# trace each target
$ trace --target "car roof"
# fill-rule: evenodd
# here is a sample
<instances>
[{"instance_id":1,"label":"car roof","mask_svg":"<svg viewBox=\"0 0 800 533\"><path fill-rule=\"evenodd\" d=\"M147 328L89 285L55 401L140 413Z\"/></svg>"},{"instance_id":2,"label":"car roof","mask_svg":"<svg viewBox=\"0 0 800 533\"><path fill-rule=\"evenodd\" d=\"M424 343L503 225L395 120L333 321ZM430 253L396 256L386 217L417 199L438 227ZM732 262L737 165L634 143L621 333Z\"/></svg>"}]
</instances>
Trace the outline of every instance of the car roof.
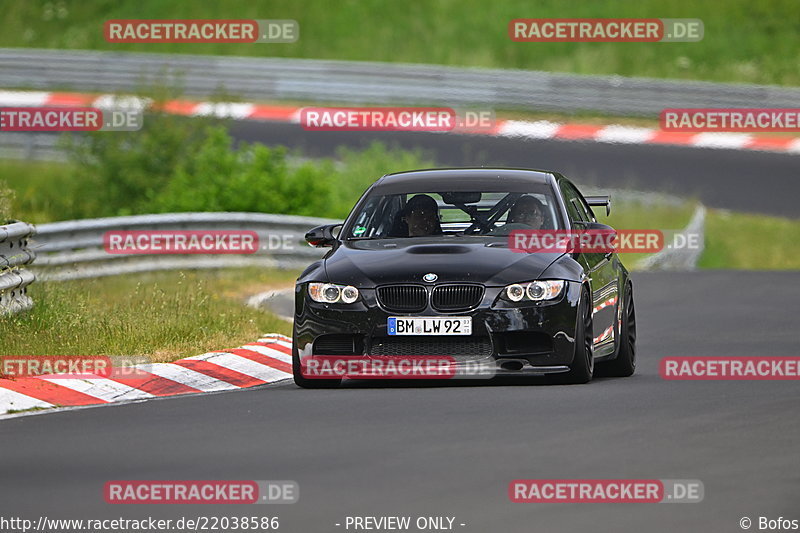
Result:
<instances>
[{"instance_id":1,"label":"car roof","mask_svg":"<svg viewBox=\"0 0 800 533\"><path fill-rule=\"evenodd\" d=\"M545 185L553 183L554 177L551 171L513 168L439 168L418 170L394 173L385 175L373 185L373 192L384 194L394 194L412 191L432 191L442 187L452 191L465 190L485 189L488 184L497 185L500 190L527 190L532 185Z\"/></svg>"}]
</instances>

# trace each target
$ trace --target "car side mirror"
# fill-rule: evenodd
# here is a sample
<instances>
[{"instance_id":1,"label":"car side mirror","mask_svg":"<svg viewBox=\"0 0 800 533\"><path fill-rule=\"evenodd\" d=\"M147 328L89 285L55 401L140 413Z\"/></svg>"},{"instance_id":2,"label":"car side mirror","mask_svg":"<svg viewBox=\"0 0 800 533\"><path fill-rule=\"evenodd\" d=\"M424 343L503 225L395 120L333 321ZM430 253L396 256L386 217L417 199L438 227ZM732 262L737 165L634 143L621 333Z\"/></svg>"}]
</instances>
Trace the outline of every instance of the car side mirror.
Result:
<instances>
[{"instance_id":1,"label":"car side mirror","mask_svg":"<svg viewBox=\"0 0 800 533\"><path fill-rule=\"evenodd\" d=\"M616 230L612 227L608 225L596 222L587 222L579 221L573 223L574 228L579 231L600 231L606 233L616 233ZM613 256L613 250L608 250L603 254L608 260ZM576 258L581 254L578 250L573 250L571 255Z\"/></svg>"},{"instance_id":2,"label":"car side mirror","mask_svg":"<svg viewBox=\"0 0 800 533\"><path fill-rule=\"evenodd\" d=\"M602 223L594 222L581 222L580 225L581 229L592 230L615 231L613 227Z\"/></svg>"},{"instance_id":3,"label":"car side mirror","mask_svg":"<svg viewBox=\"0 0 800 533\"><path fill-rule=\"evenodd\" d=\"M330 225L325 225L314 228L305 234L305 239L310 246L317 247L328 247L333 245L338 239L338 233L341 228L342 224L332 224Z\"/></svg>"}]
</instances>

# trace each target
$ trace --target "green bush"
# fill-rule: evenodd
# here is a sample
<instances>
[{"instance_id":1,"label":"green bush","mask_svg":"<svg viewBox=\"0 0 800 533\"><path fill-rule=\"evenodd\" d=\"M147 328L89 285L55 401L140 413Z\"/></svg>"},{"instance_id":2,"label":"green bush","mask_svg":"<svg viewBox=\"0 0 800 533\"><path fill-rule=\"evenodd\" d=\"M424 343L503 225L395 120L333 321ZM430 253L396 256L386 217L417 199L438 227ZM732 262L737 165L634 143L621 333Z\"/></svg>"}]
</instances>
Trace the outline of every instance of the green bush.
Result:
<instances>
[{"instance_id":1,"label":"green bush","mask_svg":"<svg viewBox=\"0 0 800 533\"><path fill-rule=\"evenodd\" d=\"M14 194L12 190L8 188L5 181L0 181L0 224L4 223L10 219L11 219L12 207L12 201Z\"/></svg>"},{"instance_id":2,"label":"green bush","mask_svg":"<svg viewBox=\"0 0 800 533\"><path fill-rule=\"evenodd\" d=\"M70 211L71 217L124 215L145 212L174 177L177 168L186 164L186 160L198 153L208 134L203 123L199 124L185 118L164 113L153 113L146 116L141 130L132 132L92 132L83 136L66 136L64 144L72 164L72 180L76 188L69 194L76 200Z\"/></svg>"},{"instance_id":3,"label":"green bush","mask_svg":"<svg viewBox=\"0 0 800 533\"><path fill-rule=\"evenodd\" d=\"M236 149L231 149L231 139L222 127L207 129L207 135L194 157L183 160L176 168L173 176L154 199L149 203L150 211L157 212L202 211L258 211L275 213L314 214L324 210L326 199L330 193L331 166L329 162L318 166L308 164L292 169L287 162L286 150L282 147L271 148L261 145L240 144Z\"/></svg>"},{"instance_id":4,"label":"green bush","mask_svg":"<svg viewBox=\"0 0 800 533\"><path fill-rule=\"evenodd\" d=\"M69 162L0 161L0 182L4 179L10 183L11 193L0 192L0 215L13 212L16 217L36 223L76 219L154 213L220 211L259 212L340 218L346 216L355 202L369 185L385 173L434 166L421 151L406 151L375 142L362 150L340 148L333 159L305 159L301 153L289 153L285 147L243 143L235 144L222 120L209 117L181 117L160 111L162 102L177 96L166 83L141 90L140 95L151 100L141 130L130 132L93 131L83 135L65 134L61 142Z\"/></svg>"},{"instance_id":5,"label":"green bush","mask_svg":"<svg viewBox=\"0 0 800 533\"><path fill-rule=\"evenodd\" d=\"M51 206L54 219L84 218L152 213L206 211L238 211L337 217L345 216L359 196L372 182L385 173L432 166L420 152L395 149L376 142L364 150L339 149L337 159L303 160L299 154L290 155L285 148L243 143L236 146L224 126L209 119L187 119L156 112L146 114L143 128L135 132L93 132L85 136L70 136L63 141L71 163L68 172L71 179L61 182L61 206Z\"/></svg>"}]
</instances>

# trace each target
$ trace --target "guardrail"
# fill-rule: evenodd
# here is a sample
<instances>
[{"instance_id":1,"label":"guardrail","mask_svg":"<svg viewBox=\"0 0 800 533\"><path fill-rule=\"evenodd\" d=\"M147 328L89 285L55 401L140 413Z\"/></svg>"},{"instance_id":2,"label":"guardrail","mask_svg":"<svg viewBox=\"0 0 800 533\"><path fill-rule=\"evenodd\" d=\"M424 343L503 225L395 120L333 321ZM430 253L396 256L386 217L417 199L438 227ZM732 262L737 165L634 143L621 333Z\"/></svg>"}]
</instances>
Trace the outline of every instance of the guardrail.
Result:
<instances>
[{"instance_id":1,"label":"guardrail","mask_svg":"<svg viewBox=\"0 0 800 533\"><path fill-rule=\"evenodd\" d=\"M34 235L36 230L32 225L22 222L15 222L0 226L0 315L12 314L29 309L33 306L33 302L27 293L27 287L36 279L31 271L23 268L32 263L36 256L28 247L28 239Z\"/></svg>"},{"instance_id":2,"label":"guardrail","mask_svg":"<svg viewBox=\"0 0 800 533\"><path fill-rule=\"evenodd\" d=\"M66 154L59 144L59 136L54 134L18 133L0 132L0 158L36 160L55 161L65 161L67 158Z\"/></svg>"},{"instance_id":3,"label":"guardrail","mask_svg":"<svg viewBox=\"0 0 800 533\"><path fill-rule=\"evenodd\" d=\"M685 242L690 236L697 236L697 247L682 249L665 249L651 256L645 258L636 265L639 270L656 270L689 271L695 270L705 247L704 233L706 208L700 203L696 208L690 221L680 233L686 237Z\"/></svg>"},{"instance_id":4,"label":"guardrail","mask_svg":"<svg viewBox=\"0 0 800 533\"><path fill-rule=\"evenodd\" d=\"M31 245L37 254L37 272L42 280L64 280L106 276L120 274L173 269L194 269L251 266L282 268L302 268L324 255L325 250L310 247L304 240L305 233L315 226L337 222L337 220L287 215L229 212L205 212L127 216L59 222L38 225L36 238ZM104 234L109 231L125 231L129 230L154 230L163 231L186 230L226 230L253 231L258 234L260 247L255 253L244 255L221 254L217 255L197 254L110 254L104 248Z\"/></svg>"},{"instance_id":5,"label":"guardrail","mask_svg":"<svg viewBox=\"0 0 800 533\"><path fill-rule=\"evenodd\" d=\"M252 266L283 268L302 268L323 256L326 250L309 247L304 239L305 233L313 227L340 222L334 219L286 215L238 212L201 212L195 213L158 214L86 219L37 225L36 235L29 246L36 251L36 268L39 279L51 281L97 277L121 274L174 269L195 269ZM255 231L262 246L253 254L244 255L154 254L111 254L104 249L104 234L109 231L130 231L135 230L224 230ZM597 189L605 194L610 194L615 201L634 202L644 205L684 205L686 200L668 194L610 189ZM695 251L686 256L679 254L660 254L637 267L648 269L693 269L700 251ZM703 233L702 216L696 213L685 232Z\"/></svg>"},{"instance_id":6,"label":"guardrail","mask_svg":"<svg viewBox=\"0 0 800 533\"><path fill-rule=\"evenodd\" d=\"M345 103L462 106L483 106L495 109L516 109L562 111L595 111L620 115L656 116L663 108L720 107L795 107L800 98L800 89L771 86L664 80L615 76L591 76L520 70L489 69L410 64L298 59L158 54L0 48L0 76L4 87L50 89L54 88L103 92L130 92L153 81L163 80L166 75L178 75L187 94L206 97L225 92L251 100L302 100Z\"/></svg>"}]
</instances>

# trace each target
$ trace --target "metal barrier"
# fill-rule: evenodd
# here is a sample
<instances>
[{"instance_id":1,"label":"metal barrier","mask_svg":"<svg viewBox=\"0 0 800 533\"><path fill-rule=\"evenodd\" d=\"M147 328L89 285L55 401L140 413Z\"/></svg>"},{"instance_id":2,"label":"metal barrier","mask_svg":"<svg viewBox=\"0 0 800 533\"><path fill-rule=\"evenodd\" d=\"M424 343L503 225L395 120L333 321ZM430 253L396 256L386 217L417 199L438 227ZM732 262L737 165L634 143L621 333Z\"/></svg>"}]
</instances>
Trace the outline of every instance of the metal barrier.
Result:
<instances>
[{"instance_id":1,"label":"metal barrier","mask_svg":"<svg viewBox=\"0 0 800 533\"><path fill-rule=\"evenodd\" d=\"M323 256L326 250L310 247L305 243L304 236L307 231L316 226L341 222L334 219L272 214L233 212L201 212L126 216L58 222L38 225L29 247L36 252L36 267L38 279L51 281L88 278L131 273L176 269L198 269L254 266L278 268L303 268ZM260 246L255 253L246 255L168 254L111 254L104 249L104 235L109 231L132 231L136 230L174 231L179 230L219 230L252 231L258 235ZM637 267L646 269L693 269L701 250L686 254L662 253L647 259ZM617 190L602 190L624 201L663 205L683 205L685 200L664 194ZM4 251L11 241L3 238L2 228L18 227L14 250L23 250L5 268L31 263L35 254L24 248L28 233L22 233L21 228L34 229L27 224L20 223L10 226L0 226L0 254L12 255ZM703 210L700 206L685 231L703 234ZM13 275L22 278L19 286L23 287L32 281L30 273Z\"/></svg>"},{"instance_id":2,"label":"metal barrier","mask_svg":"<svg viewBox=\"0 0 800 533\"><path fill-rule=\"evenodd\" d=\"M280 268L302 268L323 256L326 250L308 246L304 239L305 233L313 227L340 222L334 219L285 215L239 212L200 212L192 213L156 214L76 220L37 225L35 237L29 245L37 254L36 266L38 278L44 280L66 280L161 270L219 268L253 266ZM104 249L104 234L109 231L129 231L134 230L224 230L253 231L258 235L261 246L254 254L243 255L155 254L111 254ZM611 194L615 201L633 202L645 205L685 206L686 200L666 194L610 189L596 189L605 194ZM636 266L640 269L693 269L701 250L688 253L660 253ZM684 232L703 233L703 219L697 212ZM595 187L587 187L587 191L594 191Z\"/></svg>"},{"instance_id":3,"label":"metal barrier","mask_svg":"<svg viewBox=\"0 0 800 533\"><path fill-rule=\"evenodd\" d=\"M37 254L37 272L42 280L63 280L172 269L195 269L252 266L280 268L302 268L324 255L325 250L310 247L304 240L305 233L314 226L339 222L335 220L287 215L228 212L203 212L128 216L59 222L37 226L37 235L31 245ZM242 255L172 254L156 255L110 254L104 248L104 233L111 231L139 230L226 230L253 231L258 234L260 247L254 254Z\"/></svg>"},{"instance_id":4,"label":"metal barrier","mask_svg":"<svg viewBox=\"0 0 800 533\"><path fill-rule=\"evenodd\" d=\"M795 107L800 98L800 89L768 86L605 76L559 74L536 71L470 68L429 65L298 59L156 54L0 48L0 78L4 87L50 89L54 88L106 92L129 92L170 75L178 75L187 94L206 97L223 91L250 100L301 100L345 103L462 106L482 106L494 109L519 109L575 112L595 111L620 115L657 115L663 108L720 107Z\"/></svg>"},{"instance_id":5,"label":"metal barrier","mask_svg":"<svg viewBox=\"0 0 800 533\"><path fill-rule=\"evenodd\" d=\"M696 247L683 249L672 249L666 248L660 252L645 258L636 265L639 270L656 270L689 271L695 270L705 247L705 238L704 233L706 208L701 204L696 207L693 215L689 223L680 233L687 237L695 234L698 238Z\"/></svg>"},{"instance_id":6,"label":"metal barrier","mask_svg":"<svg viewBox=\"0 0 800 533\"><path fill-rule=\"evenodd\" d=\"M33 306L33 302L27 293L27 288L36 278L31 271L24 268L32 263L36 256L28 247L28 239L35 234L35 229L32 225L22 222L16 222L0 226L0 315L12 314L29 309Z\"/></svg>"},{"instance_id":7,"label":"metal barrier","mask_svg":"<svg viewBox=\"0 0 800 533\"><path fill-rule=\"evenodd\" d=\"M59 136L54 134L20 133L0 132L0 158L54 161L63 161L67 160L66 154L59 144Z\"/></svg>"}]
</instances>

